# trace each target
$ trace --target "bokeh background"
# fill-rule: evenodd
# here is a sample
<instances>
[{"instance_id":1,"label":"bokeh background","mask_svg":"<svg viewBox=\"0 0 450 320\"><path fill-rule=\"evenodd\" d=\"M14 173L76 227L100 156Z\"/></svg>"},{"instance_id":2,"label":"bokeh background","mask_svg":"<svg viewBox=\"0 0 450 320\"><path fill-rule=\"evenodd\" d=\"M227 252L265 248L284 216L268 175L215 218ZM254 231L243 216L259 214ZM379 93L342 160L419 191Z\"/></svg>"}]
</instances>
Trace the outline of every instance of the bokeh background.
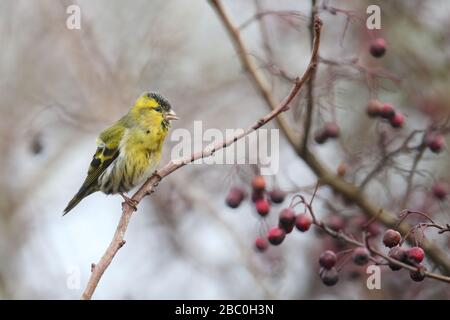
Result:
<instances>
[{"instance_id":1,"label":"bokeh background","mask_svg":"<svg viewBox=\"0 0 450 320\"><path fill-rule=\"evenodd\" d=\"M267 112L267 108L241 67L236 53L219 19L207 2L198 0L106 1L1 0L0 5L0 91L0 299L78 299L89 276L91 263L98 261L111 239L121 212L121 198L97 193L85 199L67 216L61 217L64 207L82 183L95 146L95 138L100 131L125 113L138 95L145 90L157 91L168 97L180 118L173 127L192 130L194 120L202 120L204 128L244 128ZM253 250L253 241L266 226L275 223L278 210L289 203L274 207L266 225L257 215L250 200L233 211L223 201L230 186L238 185L248 189L255 166L231 166L191 165L178 171L163 181L155 194L145 199L132 219L125 238L127 242L104 275L93 297L100 299L261 299L408 298L428 299L449 297L449 285L428 280L414 284L406 273L383 272L382 290L368 290L365 283L368 274L350 264L344 267L337 287L324 287L318 276L317 255L334 244L313 232L295 233L280 246L260 255ZM381 77L377 93L379 97L396 105L407 116L407 124L400 135L404 137L413 129L423 129L449 109L450 7L447 1L329 1L323 3L351 11L351 16L323 11L320 15L324 22L321 56L339 61L357 60L364 66L387 69L401 81ZM242 30L242 36L261 71L270 79L273 95L280 100L288 91L290 83L276 72L278 68L293 76L301 74L310 59L309 23L310 1L281 0L277 1L224 0L223 4L235 24L240 25L262 10L297 12L287 16L268 15L263 18L267 39L261 36L261 26L257 19ZM375 128L365 114L365 106L370 96L364 74L343 65L330 71L326 66L320 68L316 84L318 107L314 126L334 116L342 129L342 139L313 149L330 168L336 168L343 158L353 162L360 172L367 171L377 157ZM280 173L268 178L269 185L294 193L300 190L308 195L316 178L282 137L280 143ZM439 157L426 153L419 168L425 173L417 176L417 196L410 200L422 204L433 181L449 179L448 155L445 151ZM367 190L374 200L396 211L404 180L400 170L385 170ZM359 17L365 18L367 4L378 4L382 9L382 30L374 34L384 37L389 45L386 56L379 60L369 56L367 48L369 36ZM75 3L81 7L81 30L66 29L66 7ZM348 207L326 187L319 195L328 199L347 216L359 215L358 208ZM303 116L304 94L287 114L294 124ZM446 202L429 207L442 222L448 221L448 206ZM330 209L318 201L316 210L319 216L328 216ZM163 163L168 160L173 140L166 143ZM406 155L396 164L408 166L412 158ZM436 242L448 249L447 238ZM298 124L293 129L303 130Z\"/></svg>"}]
</instances>

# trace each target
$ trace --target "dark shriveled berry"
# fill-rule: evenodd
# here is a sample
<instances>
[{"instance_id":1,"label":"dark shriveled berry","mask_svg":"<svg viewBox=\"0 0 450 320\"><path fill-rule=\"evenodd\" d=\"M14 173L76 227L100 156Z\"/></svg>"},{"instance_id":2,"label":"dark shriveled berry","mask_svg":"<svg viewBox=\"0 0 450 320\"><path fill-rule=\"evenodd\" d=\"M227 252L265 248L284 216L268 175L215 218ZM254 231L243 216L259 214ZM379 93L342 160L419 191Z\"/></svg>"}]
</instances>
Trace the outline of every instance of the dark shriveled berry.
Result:
<instances>
[{"instance_id":1,"label":"dark shriveled berry","mask_svg":"<svg viewBox=\"0 0 450 320\"><path fill-rule=\"evenodd\" d=\"M352 259L354 263L360 266L367 264L369 260L370 254L370 253L366 248L362 247L359 247L354 250L352 255Z\"/></svg>"},{"instance_id":2,"label":"dark shriveled berry","mask_svg":"<svg viewBox=\"0 0 450 320\"><path fill-rule=\"evenodd\" d=\"M231 188L226 198L226 203L229 207L233 208L237 208L245 197L245 191L244 191L241 189L236 187L232 187L234 188Z\"/></svg>"},{"instance_id":3,"label":"dark shriveled berry","mask_svg":"<svg viewBox=\"0 0 450 320\"><path fill-rule=\"evenodd\" d=\"M336 285L339 279L339 277L337 269L333 267L329 270L323 269L320 270L320 277L323 283L327 286L332 286Z\"/></svg>"},{"instance_id":4,"label":"dark shriveled berry","mask_svg":"<svg viewBox=\"0 0 450 320\"><path fill-rule=\"evenodd\" d=\"M406 262L407 258L406 249L405 249L401 247L395 247L391 248L388 254L389 257L393 259L397 260L401 262ZM394 263L390 262L388 264L391 270L396 271L401 269L401 267Z\"/></svg>"},{"instance_id":5,"label":"dark shriveled berry","mask_svg":"<svg viewBox=\"0 0 450 320\"><path fill-rule=\"evenodd\" d=\"M275 188L269 192L269 196L270 200L274 203L279 204L283 202L286 196L286 193L283 191L277 188Z\"/></svg>"},{"instance_id":6,"label":"dark shriveled berry","mask_svg":"<svg viewBox=\"0 0 450 320\"><path fill-rule=\"evenodd\" d=\"M382 38L378 38L376 39L375 39L370 42L370 46L369 50L372 56L376 58L380 58L381 57L385 54L386 50L386 41Z\"/></svg>"},{"instance_id":7,"label":"dark shriveled berry","mask_svg":"<svg viewBox=\"0 0 450 320\"><path fill-rule=\"evenodd\" d=\"M445 145L445 139L443 135L439 133L429 133L426 135L425 142L426 146L433 152L436 153L440 153L443 149Z\"/></svg>"},{"instance_id":8,"label":"dark shriveled berry","mask_svg":"<svg viewBox=\"0 0 450 320\"><path fill-rule=\"evenodd\" d=\"M333 251L329 250L327 250L322 253L319 258L319 265L324 268L328 270L335 266L337 259L336 255Z\"/></svg>"},{"instance_id":9,"label":"dark shriveled berry","mask_svg":"<svg viewBox=\"0 0 450 320\"><path fill-rule=\"evenodd\" d=\"M313 221L311 216L309 214L303 213L301 214L299 214L296 218L295 225L298 230L302 232L306 232L310 227Z\"/></svg>"},{"instance_id":10,"label":"dark shriveled berry","mask_svg":"<svg viewBox=\"0 0 450 320\"><path fill-rule=\"evenodd\" d=\"M282 228L286 231L292 230L292 229L295 224L296 218L294 210L290 208L285 208L280 212L279 219L279 223Z\"/></svg>"},{"instance_id":11,"label":"dark shriveled berry","mask_svg":"<svg viewBox=\"0 0 450 320\"><path fill-rule=\"evenodd\" d=\"M278 226L284 230L286 234L288 234L292 232L294 228L295 225L294 224L287 226L280 225L282 224L279 222Z\"/></svg>"},{"instance_id":12,"label":"dark shriveled berry","mask_svg":"<svg viewBox=\"0 0 450 320\"><path fill-rule=\"evenodd\" d=\"M267 250L268 246L268 242L266 238L262 237L258 237L255 241L254 246L255 244L255 248L260 252L263 252Z\"/></svg>"},{"instance_id":13,"label":"dark shriveled berry","mask_svg":"<svg viewBox=\"0 0 450 320\"><path fill-rule=\"evenodd\" d=\"M321 144L325 143L328 138L328 137L325 132L326 131L321 130L319 131L317 131L314 135L314 140L317 144Z\"/></svg>"},{"instance_id":14,"label":"dark shriveled berry","mask_svg":"<svg viewBox=\"0 0 450 320\"><path fill-rule=\"evenodd\" d=\"M425 275L426 267L422 265L420 265L417 270L414 271L410 270L410 277L413 281L418 282L420 282L424 280L426 276Z\"/></svg>"},{"instance_id":15,"label":"dark shriveled berry","mask_svg":"<svg viewBox=\"0 0 450 320\"><path fill-rule=\"evenodd\" d=\"M268 235L267 237L270 244L274 245L278 245L282 243L285 238L286 233L285 232L282 228L277 227L273 227L268 231Z\"/></svg>"},{"instance_id":16,"label":"dark shriveled berry","mask_svg":"<svg viewBox=\"0 0 450 320\"><path fill-rule=\"evenodd\" d=\"M387 229L383 236L383 242L386 247L390 248L394 247L398 245L401 239L401 235L398 231L391 229Z\"/></svg>"}]
</instances>

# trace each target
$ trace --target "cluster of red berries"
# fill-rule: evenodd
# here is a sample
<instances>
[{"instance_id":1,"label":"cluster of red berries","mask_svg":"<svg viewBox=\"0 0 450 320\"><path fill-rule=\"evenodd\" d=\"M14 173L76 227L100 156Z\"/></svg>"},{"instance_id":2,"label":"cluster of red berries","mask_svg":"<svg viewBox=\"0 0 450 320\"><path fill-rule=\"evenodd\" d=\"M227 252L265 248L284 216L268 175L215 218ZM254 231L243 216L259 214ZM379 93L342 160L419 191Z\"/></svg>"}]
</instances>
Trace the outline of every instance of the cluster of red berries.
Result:
<instances>
[{"instance_id":1,"label":"cluster of red berries","mask_svg":"<svg viewBox=\"0 0 450 320\"><path fill-rule=\"evenodd\" d=\"M325 143L329 138L335 138L339 137L340 131L340 129L336 123L332 122L328 122L324 124L323 128L319 129L314 135L314 139L316 143L321 144Z\"/></svg>"},{"instance_id":2,"label":"cluster of red berries","mask_svg":"<svg viewBox=\"0 0 450 320\"><path fill-rule=\"evenodd\" d=\"M376 58L380 58L381 57L385 54L386 50L386 41L382 38L375 38L377 39L373 39L370 43L369 50L372 56Z\"/></svg>"},{"instance_id":3,"label":"cluster of red berries","mask_svg":"<svg viewBox=\"0 0 450 320\"><path fill-rule=\"evenodd\" d=\"M257 212L262 218L268 215L270 211L272 203L279 204L283 202L285 198L286 194L281 189L275 188L268 192L266 192L266 182L263 176L258 175L253 178L252 183L252 188L251 197ZM230 190L226 198L226 203L229 207L233 208L237 208L247 196L247 192L241 188L237 187L230 188Z\"/></svg>"},{"instance_id":4,"label":"cluster of red berries","mask_svg":"<svg viewBox=\"0 0 450 320\"><path fill-rule=\"evenodd\" d=\"M418 268L419 269L410 272L411 279L417 282L424 280L426 268L420 263L424 260L425 254L422 248L416 246L409 248L405 248L401 247L402 236L397 230L389 229L383 234L383 244L390 249L388 256L391 258ZM325 285L332 286L338 282L339 278L338 268L336 266L339 258L350 252L347 250L337 253L330 250L322 252L319 258L319 263L320 267L319 274L320 278ZM352 252L351 258L354 264L361 266L366 265L369 261L371 256L369 250L364 247L358 247L350 251ZM401 266L393 262L389 261L388 265L392 271L396 271L401 269Z\"/></svg>"},{"instance_id":5,"label":"cluster of red berries","mask_svg":"<svg viewBox=\"0 0 450 320\"><path fill-rule=\"evenodd\" d=\"M368 102L367 109L367 114L371 117L381 117L382 119L386 119L390 123L393 128L401 128L404 123L404 115L396 110L391 104L386 103L382 103L380 100L373 99Z\"/></svg>"},{"instance_id":6,"label":"cluster of red berries","mask_svg":"<svg viewBox=\"0 0 450 320\"><path fill-rule=\"evenodd\" d=\"M418 246L415 246L407 249L400 246L401 238L401 234L397 231L392 229L388 229L384 234L383 239L383 243L386 247L390 248L388 255L389 257L404 263L418 267L418 270L410 271L410 275L411 279L418 282L424 280L425 276L424 271L427 269L421 263L425 256L424 250ZM389 266L391 270L396 271L402 268L396 264L389 262Z\"/></svg>"},{"instance_id":7,"label":"cluster of red berries","mask_svg":"<svg viewBox=\"0 0 450 320\"><path fill-rule=\"evenodd\" d=\"M338 270L336 267L338 260L338 255L334 252L330 250L327 250L320 255L319 260L319 264L321 268L319 272L319 275L323 283L328 286L333 286L338 282L339 278ZM353 252L351 257L353 262L354 263L359 266L362 266L368 263L370 258L370 254L369 250L364 247L358 247L351 251Z\"/></svg>"},{"instance_id":8,"label":"cluster of red berries","mask_svg":"<svg viewBox=\"0 0 450 320\"><path fill-rule=\"evenodd\" d=\"M262 252L266 250L270 244L276 246L281 244L284 240L287 234L291 233L295 227L302 232L306 232L310 227L313 222L312 217L306 213L296 214L293 208L289 207L281 210L278 220L278 226L273 227L269 229L265 237L258 237L255 241L255 246L258 251Z\"/></svg>"}]
</instances>

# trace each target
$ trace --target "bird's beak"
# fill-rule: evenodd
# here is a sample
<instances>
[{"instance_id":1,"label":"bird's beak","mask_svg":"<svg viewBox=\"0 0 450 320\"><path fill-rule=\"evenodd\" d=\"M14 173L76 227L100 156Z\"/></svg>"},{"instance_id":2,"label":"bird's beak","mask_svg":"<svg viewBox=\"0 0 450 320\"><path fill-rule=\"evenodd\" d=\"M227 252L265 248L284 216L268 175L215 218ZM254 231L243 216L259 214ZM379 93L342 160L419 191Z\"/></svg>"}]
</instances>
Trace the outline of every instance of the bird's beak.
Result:
<instances>
[{"instance_id":1,"label":"bird's beak","mask_svg":"<svg viewBox=\"0 0 450 320\"><path fill-rule=\"evenodd\" d=\"M167 113L165 118L167 119L165 120L178 120L179 118L173 110L169 110L171 111Z\"/></svg>"}]
</instances>

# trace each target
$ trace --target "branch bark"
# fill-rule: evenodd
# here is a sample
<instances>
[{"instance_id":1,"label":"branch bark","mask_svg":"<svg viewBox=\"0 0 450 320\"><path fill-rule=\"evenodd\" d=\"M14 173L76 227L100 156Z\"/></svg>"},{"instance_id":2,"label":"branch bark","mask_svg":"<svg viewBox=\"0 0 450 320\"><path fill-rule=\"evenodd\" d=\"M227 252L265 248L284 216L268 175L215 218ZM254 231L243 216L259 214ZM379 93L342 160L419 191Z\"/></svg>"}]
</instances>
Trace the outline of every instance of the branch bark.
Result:
<instances>
[{"instance_id":1,"label":"branch bark","mask_svg":"<svg viewBox=\"0 0 450 320\"><path fill-rule=\"evenodd\" d=\"M260 119L246 130L226 140L220 141L202 150L201 152L195 153L188 157L172 160L159 170L156 175L151 176L136 193L131 197L138 205L145 196L152 194L160 181L178 169L194 161L214 155L215 152L231 145L238 140L243 138L272 120L276 118L281 114L289 109L289 105L298 94L303 86L309 79L311 75L317 66L318 50L320 43L320 34L322 23L318 18L314 23L315 29L315 36L313 49L310 61L308 66L301 78L297 78L288 95L280 103L275 103L271 95L267 92L273 104L272 111ZM90 278L82 295L82 299L91 299L95 291L102 276L111 263L114 257L120 249L125 243L124 236L134 210L129 204L123 202L122 209L122 214L112 240L105 252L98 263L92 265ZM218 1L212 1L214 4Z\"/></svg>"}]
</instances>

